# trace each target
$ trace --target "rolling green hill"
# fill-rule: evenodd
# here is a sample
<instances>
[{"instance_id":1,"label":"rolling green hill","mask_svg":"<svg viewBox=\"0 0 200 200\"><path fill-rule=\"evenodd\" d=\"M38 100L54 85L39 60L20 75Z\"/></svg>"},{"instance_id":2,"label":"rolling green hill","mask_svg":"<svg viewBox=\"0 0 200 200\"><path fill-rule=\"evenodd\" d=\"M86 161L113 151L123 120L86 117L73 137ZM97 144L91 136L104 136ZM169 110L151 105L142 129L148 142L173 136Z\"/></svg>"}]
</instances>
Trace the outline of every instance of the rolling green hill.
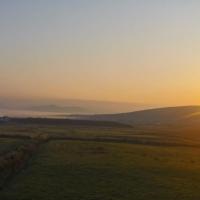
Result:
<instances>
[{"instance_id":1,"label":"rolling green hill","mask_svg":"<svg viewBox=\"0 0 200 200\"><path fill-rule=\"evenodd\" d=\"M153 109L146 110L127 113L114 114L106 115L99 115L85 116L81 116L81 118L86 119L96 120L113 121L129 124L134 125L145 125L166 124L171 124L178 123L182 124L183 123L196 124L200 122L200 106L184 106L182 107L172 107Z\"/></svg>"}]
</instances>

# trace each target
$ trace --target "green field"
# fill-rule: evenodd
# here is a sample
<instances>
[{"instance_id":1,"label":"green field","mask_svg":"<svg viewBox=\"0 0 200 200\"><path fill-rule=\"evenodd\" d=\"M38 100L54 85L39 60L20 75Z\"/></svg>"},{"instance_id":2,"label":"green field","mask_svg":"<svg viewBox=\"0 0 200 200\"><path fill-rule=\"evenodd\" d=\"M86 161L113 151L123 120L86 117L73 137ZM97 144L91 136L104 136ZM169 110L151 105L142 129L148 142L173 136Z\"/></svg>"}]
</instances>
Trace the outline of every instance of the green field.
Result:
<instances>
[{"instance_id":1,"label":"green field","mask_svg":"<svg viewBox=\"0 0 200 200\"><path fill-rule=\"evenodd\" d=\"M106 127L100 128L96 127L62 126L58 127L54 126L24 126L8 125L0 128L8 131L9 136L19 134L19 135L30 134L32 139L34 134L41 140L42 136L48 137L52 139L42 142L38 149L23 168L6 184L0 192L0 199L5 200L52 200L56 199L83 200L130 200L134 199L139 200L171 200L175 199L192 200L200 200L200 148L198 140L188 134L172 129L168 131L158 128L153 129L139 128L124 128ZM196 135L194 129L192 134ZM21 132L18 130L26 130Z\"/></svg>"},{"instance_id":2,"label":"green field","mask_svg":"<svg viewBox=\"0 0 200 200\"><path fill-rule=\"evenodd\" d=\"M0 155L4 154L8 152L12 149L14 149L18 146L23 143L23 140L19 139L7 138L0 138Z\"/></svg>"}]
</instances>

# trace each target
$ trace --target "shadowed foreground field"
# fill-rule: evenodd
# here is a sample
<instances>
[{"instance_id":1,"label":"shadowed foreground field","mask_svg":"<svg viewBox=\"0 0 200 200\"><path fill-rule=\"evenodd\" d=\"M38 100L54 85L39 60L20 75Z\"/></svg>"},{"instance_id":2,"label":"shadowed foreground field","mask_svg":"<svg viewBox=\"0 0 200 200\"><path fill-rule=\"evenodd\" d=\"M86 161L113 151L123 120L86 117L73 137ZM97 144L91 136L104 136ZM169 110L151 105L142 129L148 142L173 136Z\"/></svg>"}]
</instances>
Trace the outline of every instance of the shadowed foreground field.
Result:
<instances>
[{"instance_id":1,"label":"shadowed foreground field","mask_svg":"<svg viewBox=\"0 0 200 200\"><path fill-rule=\"evenodd\" d=\"M57 199L134 199L200 199L199 191L200 187L199 183L200 179L200 166L199 149L177 148L156 147L139 145L124 144L102 143L57 141L53 141L42 146L37 156L31 161L30 166L19 175L15 179L1 194L2 199Z\"/></svg>"},{"instance_id":2,"label":"shadowed foreground field","mask_svg":"<svg viewBox=\"0 0 200 200\"><path fill-rule=\"evenodd\" d=\"M14 149L19 145L24 142L22 141L24 140L19 139L15 139L9 138L10 139L6 138L1 138L0 141L0 156L8 152L12 149Z\"/></svg>"},{"instance_id":3,"label":"shadowed foreground field","mask_svg":"<svg viewBox=\"0 0 200 200\"><path fill-rule=\"evenodd\" d=\"M11 136L30 135L30 139L24 139L24 142L40 141L36 151L30 157L25 166L19 170L13 175L12 179L8 181L0 191L0 199L7 200L36 200L40 199L45 200L63 199L78 200L102 200L130 200L134 199L141 200L170 200L176 199L191 200L200 199L200 151L198 139L192 139L189 134L184 133L180 136L181 132L176 129L165 131L159 128L151 129L145 129L111 127L67 126L50 126L24 125L8 124L0 127L0 130L10 136L6 140L11 142ZM0 140L0 147L4 143L5 137Z\"/></svg>"}]
</instances>

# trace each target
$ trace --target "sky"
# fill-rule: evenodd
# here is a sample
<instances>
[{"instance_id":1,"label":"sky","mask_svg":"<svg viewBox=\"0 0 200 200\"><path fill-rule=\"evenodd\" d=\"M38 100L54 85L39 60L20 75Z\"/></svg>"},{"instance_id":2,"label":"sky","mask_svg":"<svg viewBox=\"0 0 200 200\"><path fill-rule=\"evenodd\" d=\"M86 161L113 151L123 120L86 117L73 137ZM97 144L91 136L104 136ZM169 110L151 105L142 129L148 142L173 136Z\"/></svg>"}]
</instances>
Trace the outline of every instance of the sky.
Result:
<instances>
[{"instance_id":1,"label":"sky","mask_svg":"<svg viewBox=\"0 0 200 200\"><path fill-rule=\"evenodd\" d=\"M53 98L62 99L66 98L129 102L156 105L187 105L200 104L200 36L200 28L199 24L200 14L200 1L192 0L103 0L19 0L0 0L0 97L19 98Z\"/></svg>"}]
</instances>

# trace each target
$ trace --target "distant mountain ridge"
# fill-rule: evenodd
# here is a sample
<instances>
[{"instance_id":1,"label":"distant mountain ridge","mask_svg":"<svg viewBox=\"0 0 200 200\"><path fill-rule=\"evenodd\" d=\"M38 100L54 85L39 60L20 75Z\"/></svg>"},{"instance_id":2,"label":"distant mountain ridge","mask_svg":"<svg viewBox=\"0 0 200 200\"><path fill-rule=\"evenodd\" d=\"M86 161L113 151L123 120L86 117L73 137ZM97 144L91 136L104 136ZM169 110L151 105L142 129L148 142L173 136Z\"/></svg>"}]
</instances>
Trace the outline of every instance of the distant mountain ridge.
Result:
<instances>
[{"instance_id":1,"label":"distant mountain ridge","mask_svg":"<svg viewBox=\"0 0 200 200\"><path fill-rule=\"evenodd\" d=\"M73 106L59 106L55 105L51 104L53 105L47 105L33 106L26 108L29 110L33 111L48 112L63 113L82 113L87 112L86 109L82 108L83 107Z\"/></svg>"},{"instance_id":2,"label":"distant mountain ridge","mask_svg":"<svg viewBox=\"0 0 200 200\"><path fill-rule=\"evenodd\" d=\"M61 113L70 114L68 113L75 114L106 114L124 112L128 112L155 107L156 106L137 103L120 102L104 101L92 100L70 99L24 99L6 98L0 97L0 109L18 110L33 111L41 111L43 112L47 110L53 110L53 112L57 112ZM68 112L72 110L73 112Z\"/></svg>"},{"instance_id":3,"label":"distant mountain ridge","mask_svg":"<svg viewBox=\"0 0 200 200\"><path fill-rule=\"evenodd\" d=\"M129 124L134 125L134 124L139 125L146 125L161 124L182 123L199 123L200 121L200 106L182 106L178 107L170 107L153 109L138 111L126 113L113 114L103 115L79 116L84 119L97 120L112 121Z\"/></svg>"}]
</instances>

